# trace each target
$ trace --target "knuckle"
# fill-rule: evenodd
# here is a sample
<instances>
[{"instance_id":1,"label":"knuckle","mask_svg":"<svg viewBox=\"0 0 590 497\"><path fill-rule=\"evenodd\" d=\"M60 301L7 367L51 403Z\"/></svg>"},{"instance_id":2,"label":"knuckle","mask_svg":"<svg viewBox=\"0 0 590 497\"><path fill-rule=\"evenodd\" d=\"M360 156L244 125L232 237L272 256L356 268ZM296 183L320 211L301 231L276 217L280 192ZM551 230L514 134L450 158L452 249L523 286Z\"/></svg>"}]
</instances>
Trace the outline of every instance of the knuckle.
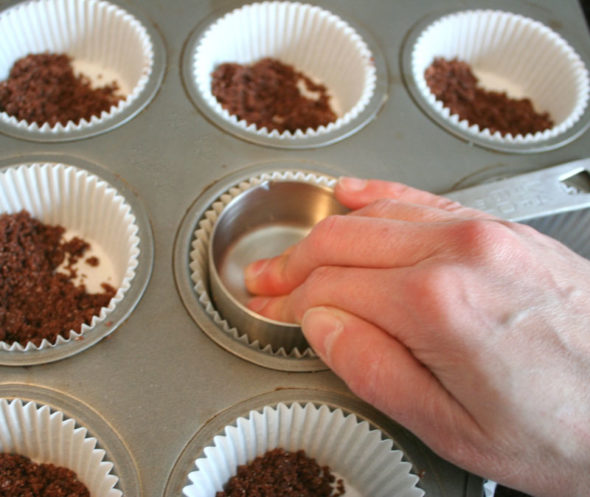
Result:
<instances>
[{"instance_id":1,"label":"knuckle","mask_svg":"<svg viewBox=\"0 0 590 497\"><path fill-rule=\"evenodd\" d=\"M463 205L456 201L449 199L445 197L437 197L437 203L436 207L441 208L439 209L445 210L452 213L459 212L465 209Z\"/></svg>"},{"instance_id":2,"label":"knuckle","mask_svg":"<svg viewBox=\"0 0 590 497\"><path fill-rule=\"evenodd\" d=\"M513 246L514 236L510 229L502 223L494 220L482 219L469 219L458 224L455 234L455 242L460 252L470 257L486 261L490 260L494 260L500 255Z\"/></svg>"},{"instance_id":3,"label":"knuckle","mask_svg":"<svg viewBox=\"0 0 590 497\"><path fill-rule=\"evenodd\" d=\"M403 197L405 195L412 192L413 190L414 189L404 183L396 183L394 186L393 191L393 195L397 198Z\"/></svg>"}]
</instances>

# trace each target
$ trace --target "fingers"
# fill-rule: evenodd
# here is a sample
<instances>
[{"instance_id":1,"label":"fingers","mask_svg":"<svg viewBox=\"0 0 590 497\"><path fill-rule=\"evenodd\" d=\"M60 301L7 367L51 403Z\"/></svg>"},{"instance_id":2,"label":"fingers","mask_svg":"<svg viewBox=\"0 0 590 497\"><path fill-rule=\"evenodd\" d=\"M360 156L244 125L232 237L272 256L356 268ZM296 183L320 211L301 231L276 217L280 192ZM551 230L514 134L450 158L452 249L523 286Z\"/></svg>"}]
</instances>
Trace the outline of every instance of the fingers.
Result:
<instances>
[{"instance_id":1,"label":"fingers","mask_svg":"<svg viewBox=\"0 0 590 497\"><path fill-rule=\"evenodd\" d=\"M448 308L449 303L455 298L456 292L447 282L457 282L458 276L449 270L446 276L439 271L440 276L434 278L427 276L428 270L418 271L414 269L388 269L323 267L314 271L305 282L289 294L273 297L254 297L248 302L248 307L255 312L270 319L290 323L301 323L305 313L309 308L321 306L334 307L345 310L374 325L395 334L394 338L401 341L409 348L418 350L423 340L435 341L441 346L447 347L448 337L438 336L432 337L417 324L424 320L430 320L442 326L453 318Z\"/></svg>"},{"instance_id":2,"label":"fingers","mask_svg":"<svg viewBox=\"0 0 590 497\"><path fill-rule=\"evenodd\" d=\"M403 289L404 284L401 280L404 276L378 269L344 268L331 266L317 269L307 278L305 282L289 294L272 297L255 297L249 301L248 308L270 319L285 322L300 323L306 310L311 307L324 306L330 306L344 309L379 326L384 323L379 322L381 318L386 320L395 312L398 329L404 327L402 323L405 312L403 308L396 312L399 300L403 296L390 291L391 287ZM382 316L383 312L377 307L372 307L379 304L384 298L388 303L388 316Z\"/></svg>"},{"instance_id":3,"label":"fingers","mask_svg":"<svg viewBox=\"0 0 590 497\"><path fill-rule=\"evenodd\" d=\"M492 217L487 214L477 210L465 207L458 203L444 197L411 187L401 183L379 180L368 180L356 178L341 177L335 187L334 192L337 199L348 208L355 210L360 209L382 199L395 199L401 202L426 206L461 215L468 215L472 217Z\"/></svg>"},{"instance_id":4,"label":"fingers","mask_svg":"<svg viewBox=\"0 0 590 497\"><path fill-rule=\"evenodd\" d=\"M371 267L398 267L412 265L436 254L446 243L443 223L471 219L496 219L480 211L469 209L442 197L397 183L375 180L362 180L354 178L341 178L335 190L336 196L350 207L361 207L347 216L332 216L317 224L308 237L284 254L275 258L257 261L245 269L245 284L252 294L270 296L288 293L301 284L314 268L324 265ZM420 228L414 223L426 224Z\"/></svg>"},{"instance_id":5,"label":"fingers","mask_svg":"<svg viewBox=\"0 0 590 497\"><path fill-rule=\"evenodd\" d=\"M308 310L303 317L302 329L309 343L327 365L346 382L350 389L360 397L375 406L412 431L432 447L445 451L444 440L450 440L449 427L466 426L473 423L459 404L445 390L431 372L421 365L405 347L382 330L352 314L330 307L316 307ZM457 434L453 432L453 439L460 444Z\"/></svg>"},{"instance_id":6,"label":"fingers","mask_svg":"<svg viewBox=\"0 0 590 497\"><path fill-rule=\"evenodd\" d=\"M410 187L410 186L400 183L381 180L370 180L348 177L341 177L335 187L334 192L337 199L344 205L352 209L358 209L367 205L377 200L385 198L397 199L401 201L417 204L426 205L443 209L447 206L459 205L449 200L431 193Z\"/></svg>"},{"instance_id":7,"label":"fingers","mask_svg":"<svg viewBox=\"0 0 590 497\"><path fill-rule=\"evenodd\" d=\"M259 295L279 295L288 293L301 284L314 269L321 266L346 266L382 268L407 266L416 264L445 248L448 242L445 237L443 224L410 223L388 219L359 216L332 216L320 222L307 237L293 247L289 254L255 262L245 269L245 285L251 293ZM396 205L391 206L395 211Z\"/></svg>"},{"instance_id":8,"label":"fingers","mask_svg":"<svg viewBox=\"0 0 590 497\"><path fill-rule=\"evenodd\" d=\"M383 198L374 201L367 205L356 210L350 212L348 216L358 216L388 219L403 221L424 223L429 222L439 222L452 221L467 218L480 218L489 217L487 214L477 211L470 213L467 208L460 206L455 211L442 209L434 207L405 202L395 199Z\"/></svg>"},{"instance_id":9,"label":"fingers","mask_svg":"<svg viewBox=\"0 0 590 497\"><path fill-rule=\"evenodd\" d=\"M292 323L296 324L300 322L302 316L297 316L297 314L290 303L292 297L288 295L283 295L272 297L261 296L255 296L248 301L247 306L249 309L267 318L284 323Z\"/></svg>"}]
</instances>

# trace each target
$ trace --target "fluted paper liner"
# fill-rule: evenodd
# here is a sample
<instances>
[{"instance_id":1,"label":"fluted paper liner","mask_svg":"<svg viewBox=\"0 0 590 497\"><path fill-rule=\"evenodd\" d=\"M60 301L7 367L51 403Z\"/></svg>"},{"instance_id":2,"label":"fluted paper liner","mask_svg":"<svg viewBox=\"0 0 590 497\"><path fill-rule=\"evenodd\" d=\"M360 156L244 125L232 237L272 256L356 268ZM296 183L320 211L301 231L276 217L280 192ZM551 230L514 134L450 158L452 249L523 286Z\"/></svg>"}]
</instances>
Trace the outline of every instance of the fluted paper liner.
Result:
<instances>
[{"instance_id":1,"label":"fluted paper liner","mask_svg":"<svg viewBox=\"0 0 590 497\"><path fill-rule=\"evenodd\" d=\"M439 115L453 123L469 134L499 143L534 144L556 137L569 129L580 119L588 104L590 83L587 69L578 54L560 35L538 21L508 12L488 10L472 10L459 12L442 17L427 27L418 38L413 48L411 59L411 70L419 91L424 99ZM504 91L512 98L530 98L536 111L549 113L554 122L552 128L532 134L513 136L509 134L502 136L498 131L492 134L489 129L482 129L476 124L472 125L453 114L431 93L423 73L438 56L447 59L457 58L469 64L477 77L481 86L489 90Z\"/></svg>"},{"instance_id":2,"label":"fluted paper liner","mask_svg":"<svg viewBox=\"0 0 590 497\"><path fill-rule=\"evenodd\" d=\"M287 140L299 140L329 133L352 121L365 109L373 94L376 83L376 72L369 47L355 30L341 18L324 9L310 5L292 2L261 2L237 8L219 19L208 28L195 48L193 59L193 77L197 88L209 107L229 123L255 135L274 137ZM221 63L232 62L250 64L266 57L271 57L293 66L314 81L325 85L331 97L330 104L337 115L337 121L315 129L279 132L275 130L269 132L266 127L260 129L223 109L211 92L211 74Z\"/></svg>"},{"instance_id":3,"label":"fluted paper liner","mask_svg":"<svg viewBox=\"0 0 590 497\"><path fill-rule=\"evenodd\" d=\"M225 428L223 434L214 437L212 444L204 449L204 455L195 461L196 470L189 473L188 478L192 483L183 489L184 497L214 497L216 491L221 491L231 476L236 475L238 465L246 464L270 450L280 448L289 451L304 450L309 457L316 459L320 466L328 465L333 473L344 480L347 496L395 497L420 497L425 494L417 485L419 478L411 472L411 464L403 460L405 454L393 447L392 439L383 439L381 432L372 428L368 422L359 420L354 414L345 413L340 409L330 409L327 405L316 406L312 403L287 405L279 402L276 407L265 406L261 411L252 410L248 416L238 418L235 423Z\"/></svg>"},{"instance_id":4,"label":"fluted paper liner","mask_svg":"<svg viewBox=\"0 0 590 497\"><path fill-rule=\"evenodd\" d=\"M102 0L34 0L20 3L0 13L0 32L4 41L0 46L0 81L7 79L12 65L20 58L32 53L65 53L72 57L74 69L88 76L94 86L103 86L115 80L119 87L118 93L125 97L107 111L103 111L101 115L91 117L90 121L83 119L76 124L71 120L65 126L60 123L50 126L47 122L40 127L0 111L0 119L16 127L51 134L62 134L74 130L85 129L109 119L121 112L137 99L144 88L152 71L153 61L153 46L146 29L136 18L118 6Z\"/></svg>"},{"instance_id":5,"label":"fluted paper liner","mask_svg":"<svg viewBox=\"0 0 590 497\"><path fill-rule=\"evenodd\" d=\"M85 427L78 426L75 420L69 418L60 411L56 411L45 405L38 405L33 402L25 402L19 399L12 400L0 399L0 452L17 454L25 456L37 463L49 463L70 469L76 473L80 481L86 485L92 497L122 497L122 492L115 488L119 478L112 473L113 463L105 459L105 451L97 447L97 439L89 435Z\"/></svg>"},{"instance_id":6,"label":"fluted paper liner","mask_svg":"<svg viewBox=\"0 0 590 497\"><path fill-rule=\"evenodd\" d=\"M24 347L20 344L0 341L0 350L25 351L54 347L82 337L98 323L104 321L122 299L129 288L138 263L139 249L138 227L130 206L116 190L104 180L84 170L69 165L49 163L37 163L8 168L0 173L0 213L15 213L25 209L33 216L45 224L63 226L66 230L65 236L79 236L90 244L94 253L98 253L99 263L96 276L99 289L94 291L88 286L90 292L100 291L100 283L105 282L118 289L108 306L101 309L100 314L93 317L90 325L83 324L79 333L71 331L68 339L59 335L54 344L44 339L38 347L31 342ZM84 267L84 271L90 273L93 268Z\"/></svg>"},{"instance_id":7,"label":"fluted paper liner","mask_svg":"<svg viewBox=\"0 0 590 497\"><path fill-rule=\"evenodd\" d=\"M220 329L238 341L270 355L298 358L317 357L314 351L309 347L304 350L300 350L296 347L288 352L282 347L275 350L271 345L261 346L258 341L251 341L246 330L240 330L231 326L217 310L211 299L208 287L208 248L215 223L224 208L236 197L242 193L267 181L298 181L333 188L335 182L334 178L314 173L299 171L277 171L250 177L232 187L212 202L209 208L198 221L198 227L194 234L190 256L190 263L191 277L199 302Z\"/></svg>"}]
</instances>

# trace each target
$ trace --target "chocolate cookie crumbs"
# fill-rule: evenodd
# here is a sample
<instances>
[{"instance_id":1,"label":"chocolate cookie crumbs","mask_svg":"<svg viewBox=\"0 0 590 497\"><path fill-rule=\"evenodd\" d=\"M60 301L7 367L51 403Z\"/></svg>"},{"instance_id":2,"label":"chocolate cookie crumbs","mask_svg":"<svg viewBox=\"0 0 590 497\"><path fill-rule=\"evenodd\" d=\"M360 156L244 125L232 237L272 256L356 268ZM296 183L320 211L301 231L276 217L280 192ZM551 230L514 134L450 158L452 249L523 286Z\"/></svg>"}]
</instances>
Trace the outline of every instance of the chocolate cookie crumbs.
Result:
<instances>
[{"instance_id":1,"label":"chocolate cookie crumbs","mask_svg":"<svg viewBox=\"0 0 590 497\"><path fill-rule=\"evenodd\" d=\"M63 467L59 467L52 464L39 464L35 463L25 456L13 454L0 453L0 497L91 497L86 485L79 481L75 472Z\"/></svg>"},{"instance_id":2,"label":"chocolate cookie crumbs","mask_svg":"<svg viewBox=\"0 0 590 497\"><path fill-rule=\"evenodd\" d=\"M100 116L103 111L107 111L124 97L117 95L118 85L114 82L99 88L92 88L89 78L83 75L75 76L71 63L72 59L66 54L42 53L44 54L30 54L16 61L11 70L8 79L0 83L0 110L21 120L41 126L45 123L53 126L59 123L65 126L70 120L77 124L83 119L89 121L92 116Z\"/></svg>"},{"instance_id":3,"label":"chocolate cookie crumbs","mask_svg":"<svg viewBox=\"0 0 590 497\"><path fill-rule=\"evenodd\" d=\"M308 457L303 450L291 452L278 448L267 452L247 465L238 466L238 474L230 478L223 491L216 493L216 497L336 497L344 495L345 491L343 480L334 478L327 466L320 467L314 459Z\"/></svg>"},{"instance_id":4,"label":"chocolate cookie crumbs","mask_svg":"<svg viewBox=\"0 0 590 497\"><path fill-rule=\"evenodd\" d=\"M467 63L456 59L448 60L437 57L425 71L425 79L431 91L451 112L468 121L470 125L478 124L481 130L487 128L492 133L498 131L503 135L510 134L514 136L531 134L551 128L554 124L548 113L537 113L529 98L517 99L508 97L505 92L487 91L478 86L478 80Z\"/></svg>"},{"instance_id":5,"label":"chocolate cookie crumbs","mask_svg":"<svg viewBox=\"0 0 590 497\"><path fill-rule=\"evenodd\" d=\"M97 257L93 256L86 259L85 262L92 267L97 267L99 264L99 260Z\"/></svg>"},{"instance_id":6,"label":"chocolate cookie crumbs","mask_svg":"<svg viewBox=\"0 0 590 497\"><path fill-rule=\"evenodd\" d=\"M275 59L265 58L250 66L246 66L234 63L223 63L212 74L212 92L218 101L229 113L250 124L254 124L259 128L267 127L268 131L277 130L281 133L286 130L293 132L299 129L304 131L309 128L316 129L320 126L333 122L338 118L330 106L328 92L324 85L316 84L303 74L295 70L293 66L287 65ZM312 92L318 98L309 98L302 93ZM304 87L304 92L299 90Z\"/></svg>"},{"instance_id":7,"label":"chocolate cookie crumbs","mask_svg":"<svg viewBox=\"0 0 590 497\"><path fill-rule=\"evenodd\" d=\"M0 340L10 343L17 342L24 346L30 341L39 346L44 338L53 344L59 334L69 339L70 329L79 332L83 324L90 324L93 316L98 315L101 309L108 304L117 291L107 283L102 283L103 293L88 294L84 285L75 285L73 281L77 275L74 265L84 254L89 247L88 243L76 237L67 242L61 240L65 230L62 226L48 226L35 219L25 210L15 214L0 214ZM65 273L56 270L61 264Z\"/></svg>"}]
</instances>

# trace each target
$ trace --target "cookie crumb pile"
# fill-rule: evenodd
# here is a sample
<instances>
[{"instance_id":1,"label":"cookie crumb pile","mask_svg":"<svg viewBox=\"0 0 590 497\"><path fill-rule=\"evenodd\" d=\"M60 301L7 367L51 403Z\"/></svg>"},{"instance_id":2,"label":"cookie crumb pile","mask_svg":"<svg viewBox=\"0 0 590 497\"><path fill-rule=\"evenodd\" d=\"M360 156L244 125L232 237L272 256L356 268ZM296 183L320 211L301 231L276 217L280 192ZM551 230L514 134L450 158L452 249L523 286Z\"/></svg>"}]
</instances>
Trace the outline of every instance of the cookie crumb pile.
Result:
<instances>
[{"instance_id":1,"label":"cookie crumb pile","mask_svg":"<svg viewBox=\"0 0 590 497\"><path fill-rule=\"evenodd\" d=\"M456 59L448 60L440 57L435 59L425 71L424 75L428 86L435 97L443 103L451 112L468 121L470 125L478 124L481 130L488 129L492 134L497 131L504 135L510 134L514 136L519 135L533 134L553 127L554 123L548 113L540 113L536 112L530 99L526 98L518 99L508 97L506 92L488 91L478 86L478 80L467 63Z\"/></svg>"},{"instance_id":2,"label":"cookie crumb pile","mask_svg":"<svg viewBox=\"0 0 590 497\"><path fill-rule=\"evenodd\" d=\"M291 66L271 58L265 58L251 65L242 65L234 63L225 63L218 66L212 74L212 92L223 108L240 120L245 120L249 125L254 124L259 128L266 127L269 132L275 130L280 132L313 129L325 126L338 118L330 106L328 91L324 85L314 83L311 79Z\"/></svg>"},{"instance_id":3,"label":"cookie crumb pile","mask_svg":"<svg viewBox=\"0 0 590 497\"><path fill-rule=\"evenodd\" d=\"M72 58L65 54L43 53L41 54L30 54L16 61L11 69L7 80L0 82L0 110L20 120L24 120L30 124L35 123L42 127L46 122L52 127L60 122L64 127L70 121L77 125L82 119L89 121L94 116L100 117L103 111L109 111L111 107L117 104L123 97L117 94L119 88L116 82L92 89L90 79L83 74L75 75L72 65Z\"/></svg>"},{"instance_id":4,"label":"cookie crumb pile","mask_svg":"<svg viewBox=\"0 0 590 497\"><path fill-rule=\"evenodd\" d=\"M258 457L249 464L239 466L237 474L229 480L223 491L216 493L216 497L242 497L246 495L251 496L278 497L339 497L345 494L344 482L340 479L336 480L327 466L321 467L314 459L307 456L303 450L291 452L278 448L266 452L263 456Z\"/></svg>"},{"instance_id":5,"label":"cookie crumb pile","mask_svg":"<svg viewBox=\"0 0 590 497\"><path fill-rule=\"evenodd\" d=\"M107 283L102 283L103 292L89 295L84 284L75 285L74 281L78 275L74 266L91 246L77 236L66 242L63 238L65 227L46 225L32 217L29 212L24 210L14 214L0 214L0 340L9 343L17 342L24 346L30 341L39 346L44 338L53 344L59 334L68 339L71 331L79 332L83 324L90 324L93 316L98 315L102 307L107 306L117 290ZM89 265L98 265L99 261L91 258ZM56 271L61 266L63 271Z\"/></svg>"},{"instance_id":6,"label":"cookie crumb pile","mask_svg":"<svg viewBox=\"0 0 590 497\"><path fill-rule=\"evenodd\" d=\"M0 495L8 497L90 497L90 493L85 485L79 481L75 472L63 467L56 466L52 464L37 464L25 456L14 454L0 453Z\"/></svg>"}]
</instances>

